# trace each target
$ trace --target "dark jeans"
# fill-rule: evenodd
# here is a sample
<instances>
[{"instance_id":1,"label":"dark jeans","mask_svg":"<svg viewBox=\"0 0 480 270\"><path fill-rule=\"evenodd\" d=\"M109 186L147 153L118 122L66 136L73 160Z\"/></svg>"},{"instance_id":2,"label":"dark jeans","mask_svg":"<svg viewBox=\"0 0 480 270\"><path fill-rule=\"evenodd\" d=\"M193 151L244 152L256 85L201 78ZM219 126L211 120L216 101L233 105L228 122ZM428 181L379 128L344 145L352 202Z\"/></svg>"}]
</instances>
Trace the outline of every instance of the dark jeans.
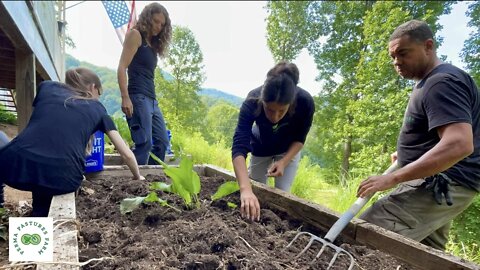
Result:
<instances>
[{"instance_id":1,"label":"dark jeans","mask_svg":"<svg viewBox=\"0 0 480 270\"><path fill-rule=\"evenodd\" d=\"M165 158L165 153L169 144L165 121L159 108L157 100L148 97L142 94L132 94L130 96L133 106L133 114L131 118L126 118L130 129L132 139L135 144L135 148L133 150L139 165L153 164L157 164L154 160L150 158L150 151L163 161Z\"/></svg>"}]
</instances>

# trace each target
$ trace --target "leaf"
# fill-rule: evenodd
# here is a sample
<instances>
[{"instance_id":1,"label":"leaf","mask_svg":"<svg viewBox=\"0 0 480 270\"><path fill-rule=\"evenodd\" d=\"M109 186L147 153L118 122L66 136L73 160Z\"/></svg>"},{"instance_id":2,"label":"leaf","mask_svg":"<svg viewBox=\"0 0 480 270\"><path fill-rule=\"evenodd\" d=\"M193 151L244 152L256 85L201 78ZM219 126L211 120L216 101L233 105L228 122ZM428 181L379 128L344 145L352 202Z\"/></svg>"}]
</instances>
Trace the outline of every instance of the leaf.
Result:
<instances>
[{"instance_id":1,"label":"leaf","mask_svg":"<svg viewBox=\"0 0 480 270\"><path fill-rule=\"evenodd\" d=\"M211 200L214 201L229 195L239 190L239 186L237 182L235 181L230 181L223 183L211 197Z\"/></svg>"},{"instance_id":2,"label":"leaf","mask_svg":"<svg viewBox=\"0 0 480 270\"><path fill-rule=\"evenodd\" d=\"M123 200L122 201L120 205L120 210L121 214L125 214L131 212L137 208L143 202L146 197L137 197L133 198L127 198Z\"/></svg>"},{"instance_id":3,"label":"leaf","mask_svg":"<svg viewBox=\"0 0 480 270\"><path fill-rule=\"evenodd\" d=\"M196 196L200 191L201 186L200 179L198 175L193 169L193 162L187 158L183 158L180 162L179 167L174 167L168 165L162 161L152 153L149 155L155 160L161 164L163 168L166 175L170 177L172 181L171 190L174 193L178 195L183 199L186 206L191 208L193 199L191 198L196 198Z\"/></svg>"},{"instance_id":4,"label":"leaf","mask_svg":"<svg viewBox=\"0 0 480 270\"><path fill-rule=\"evenodd\" d=\"M154 202L158 203L162 206L170 206L167 201L162 199L158 197L158 195L155 191L151 191L144 200L143 202ZM178 211L178 210L174 208L174 209Z\"/></svg>"},{"instance_id":5,"label":"leaf","mask_svg":"<svg viewBox=\"0 0 480 270\"><path fill-rule=\"evenodd\" d=\"M227 202L227 206L233 209L237 208L237 204L231 202Z\"/></svg>"},{"instance_id":6,"label":"leaf","mask_svg":"<svg viewBox=\"0 0 480 270\"><path fill-rule=\"evenodd\" d=\"M144 202L156 202L160 200L156 192L155 191L151 191L145 198L143 201Z\"/></svg>"},{"instance_id":7,"label":"leaf","mask_svg":"<svg viewBox=\"0 0 480 270\"><path fill-rule=\"evenodd\" d=\"M157 202L162 206L170 206L167 201L160 198L158 198ZM180 211L173 207L170 208L172 208L180 212Z\"/></svg>"},{"instance_id":8,"label":"leaf","mask_svg":"<svg viewBox=\"0 0 480 270\"><path fill-rule=\"evenodd\" d=\"M164 182L152 182L149 187L150 190L158 190L171 193L172 191L172 189L171 184L168 184Z\"/></svg>"},{"instance_id":9,"label":"leaf","mask_svg":"<svg viewBox=\"0 0 480 270\"><path fill-rule=\"evenodd\" d=\"M193 169L193 161L188 158L183 158L180 163L179 168L181 172L182 176L181 181L180 179L182 185L186 190L192 194L197 194L200 192L201 186L200 179L198 175Z\"/></svg>"}]
</instances>

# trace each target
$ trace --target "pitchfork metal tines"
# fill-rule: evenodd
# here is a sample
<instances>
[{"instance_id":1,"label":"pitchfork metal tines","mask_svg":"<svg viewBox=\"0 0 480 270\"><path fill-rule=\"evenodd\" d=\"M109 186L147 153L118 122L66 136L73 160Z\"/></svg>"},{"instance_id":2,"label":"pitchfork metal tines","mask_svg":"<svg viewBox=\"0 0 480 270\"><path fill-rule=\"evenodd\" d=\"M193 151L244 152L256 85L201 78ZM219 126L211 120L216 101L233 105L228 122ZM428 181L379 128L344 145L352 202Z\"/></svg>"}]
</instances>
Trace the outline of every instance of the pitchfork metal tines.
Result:
<instances>
[{"instance_id":1,"label":"pitchfork metal tines","mask_svg":"<svg viewBox=\"0 0 480 270\"><path fill-rule=\"evenodd\" d=\"M306 252L311 246L314 242L318 242L322 244L322 246L320 250L312 261L312 262L319 258L328 246L329 247L336 251L329 263L327 270L331 268L335 262L338 256L343 254L347 255L350 259L350 265L348 270L352 269L355 263L353 256L348 252L340 247L333 244L333 243L337 237L349 223L353 218L369 200L371 196L363 198L358 198L352 206L343 214L340 217L328 231L324 238L319 237L308 232L299 232L287 246L285 249L289 248L300 236L305 235L310 236L310 240L306 246L296 257L297 258ZM395 162L382 174L388 174L399 168L398 167L397 162Z\"/></svg>"},{"instance_id":2,"label":"pitchfork metal tines","mask_svg":"<svg viewBox=\"0 0 480 270\"><path fill-rule=\"evenodd\" d=\"M355 261L352 255L344 249L333 244L329 241L308 232L299 232L293 239L286 247L286 249L290 247L300 236L305 235L311 236L308 243L305 247L295 258L299 257L307 251L315 241L319 242L323 245L320 250L312 261L312 262L319 258L325 250L328 246L329 247L336 251L333 256L328 265L327 270L331 268L335 262L338 256L343 254L347 255L350 259L350 264L348 270L354 269L353 268Z\"/></svg>"}]
</instances>

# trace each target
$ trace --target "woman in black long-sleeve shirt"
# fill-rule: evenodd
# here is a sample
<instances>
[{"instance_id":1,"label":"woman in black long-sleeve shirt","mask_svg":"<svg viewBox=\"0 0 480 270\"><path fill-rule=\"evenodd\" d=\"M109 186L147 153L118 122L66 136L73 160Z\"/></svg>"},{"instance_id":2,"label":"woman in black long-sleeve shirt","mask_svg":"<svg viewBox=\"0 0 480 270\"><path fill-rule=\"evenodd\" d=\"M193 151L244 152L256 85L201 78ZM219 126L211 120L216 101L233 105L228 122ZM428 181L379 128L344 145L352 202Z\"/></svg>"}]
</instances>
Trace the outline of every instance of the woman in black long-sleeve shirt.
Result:
<instances>
[{"instance_id":1,"label":"woman in black long-sleeve shirt","mask_svg":"<svg viewBox=\"0 0 480 270\"><path fill-rule=\"evenodd\" d=\"M241 195L241 210L242 216L254 220L258 220L260 215L260 206L258 200L252 191L249 178L259 182L266 183L267 177L275 177L275 186L289 192L297 170L301 150L311 126L314 112L314 100L308 92L296 86L299 79L299 71L294 63L280 62L269 71L264 85L251 91L242 105L232 145L232 157L235 173L239 183ZM251 161L247 172L246 158L249 151L251 155Z\"/></svg>"}]
</instances>

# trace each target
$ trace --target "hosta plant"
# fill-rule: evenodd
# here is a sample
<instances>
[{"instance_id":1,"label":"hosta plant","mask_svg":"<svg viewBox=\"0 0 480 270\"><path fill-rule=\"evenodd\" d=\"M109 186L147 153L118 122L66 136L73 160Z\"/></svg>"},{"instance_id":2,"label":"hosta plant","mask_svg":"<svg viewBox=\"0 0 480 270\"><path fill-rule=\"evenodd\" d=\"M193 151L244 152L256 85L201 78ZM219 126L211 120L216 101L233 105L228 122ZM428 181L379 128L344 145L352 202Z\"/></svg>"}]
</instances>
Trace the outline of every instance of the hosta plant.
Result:
<instances>
[{"instance_id":1,"label":"hosta plant","mask_svg":"<svg viewBox=\"0 0 480 270\"><path fill-rule=\"evenodd\" d=\"M192 160L183 155L182 156L178 167L168 165L151 153L151 157L159 163L160 163L163 168L164 172L171 180L171 185L163 182L152 182L149 187L150 193L146 196L142 197L128 198L123 200L120 205L120 210L123 215L136 209L141 203L156 202L163 206L170 207L177 211L181 211L166 203L168 202L158 197L157 191L161 191L175 194L182 198L185 208L189 209L200 208L199 194L201 189L200 179L198 175L193 169L193 164ZM230 181L221 185L216 192L216 193L211 196L211 200L214 201L229 195L239 190L238 182L234 181ZM227 202L228 206L232 208L236 207L235 203Z\"/></svg>"}]
</instances>

